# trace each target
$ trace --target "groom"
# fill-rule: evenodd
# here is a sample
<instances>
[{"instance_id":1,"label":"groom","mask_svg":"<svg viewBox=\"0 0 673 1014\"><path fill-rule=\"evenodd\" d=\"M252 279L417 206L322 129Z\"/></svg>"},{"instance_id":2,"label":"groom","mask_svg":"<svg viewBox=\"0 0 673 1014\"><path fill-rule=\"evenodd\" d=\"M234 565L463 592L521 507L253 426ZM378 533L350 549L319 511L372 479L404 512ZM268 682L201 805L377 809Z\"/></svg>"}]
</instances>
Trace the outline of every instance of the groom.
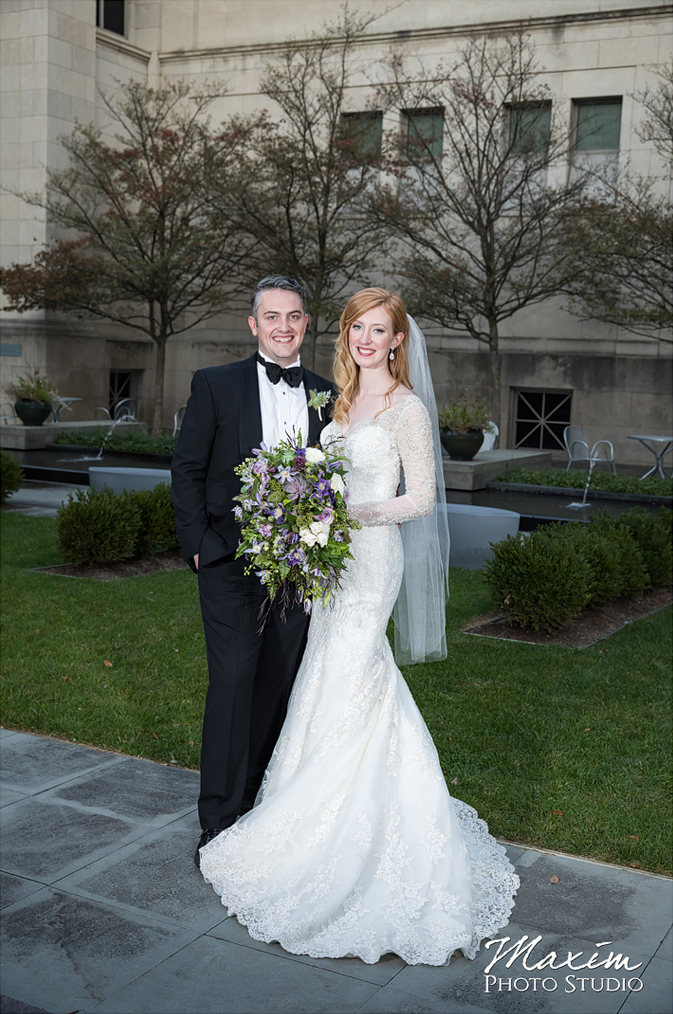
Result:
<instances>
[{"instance_id":1,"label":"groom","mask_svg":"<svg viewBox=\"0 0 673 1014\"><path fill-rule=\"evenodd\" d=\"M251 808L285 717L288 699L305 645L308 619L300 605L287 610L283 622L278 604L272 609L263 631L259 634L259 613L267 593L254 573L245 577L243 559L234 560L240 529L233 513L233 500L242 486L233 469L263 442L269 447L301 431L304 443L315 444L327 420L307 404L310 390L333 392L329 382L301 367L298 353L307 326L306 291L297 281L280 276L269 276L258 283L252 298L252 312L247 322L258 341L258 353L245 360L197 371L172 462L172 494L178 535L183 557L197 573L209 672L202 740L199 815L202 831L194 860L199 866L199 849Z\"/></svg>"}]
</instances>

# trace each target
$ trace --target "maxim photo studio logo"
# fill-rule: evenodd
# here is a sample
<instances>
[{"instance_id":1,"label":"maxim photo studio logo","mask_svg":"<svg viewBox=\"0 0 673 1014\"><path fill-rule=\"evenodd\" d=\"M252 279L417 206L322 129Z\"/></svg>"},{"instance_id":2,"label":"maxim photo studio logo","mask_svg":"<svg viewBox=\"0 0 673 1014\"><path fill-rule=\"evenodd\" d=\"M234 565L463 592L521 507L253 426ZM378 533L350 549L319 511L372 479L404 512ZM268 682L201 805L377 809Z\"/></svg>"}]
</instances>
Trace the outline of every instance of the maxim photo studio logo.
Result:
<instances>
[{"instance_id":1,"label":"maxim photo studio logo","mask_svg":"<svg viewBox=\"0 0 673 1014\"><path fill-rule=\"evenodd\" d=\"M565 993L585 992L639 992L644 987L641 979L626 973L632 973L642 966L642 962L630 962L630 956L601 949L612 946L612 941L603 941L595 944L596 950L586 959L583 951L573 952L568 950L566 958L552 950L541 956L533 953L542 940L542 935L529 939L527 934L508 947L511 937L496 938L485 943L485 949L497 946L497 951L484 970L486 993L498 993L553 992L562 987ZM559 979L545 972L567 969L566 974Z\"/></svg>"}]
</instances>

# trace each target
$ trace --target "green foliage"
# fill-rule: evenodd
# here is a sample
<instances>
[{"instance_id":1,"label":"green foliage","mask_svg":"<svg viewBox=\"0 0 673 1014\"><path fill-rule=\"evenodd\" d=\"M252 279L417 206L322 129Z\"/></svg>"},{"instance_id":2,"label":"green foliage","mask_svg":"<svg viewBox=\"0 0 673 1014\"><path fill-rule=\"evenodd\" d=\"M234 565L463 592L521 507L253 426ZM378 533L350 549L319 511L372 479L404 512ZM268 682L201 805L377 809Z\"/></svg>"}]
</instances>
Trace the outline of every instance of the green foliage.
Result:
<instances>
[{"instance_id":1,"label":"green foliage","mask_svg":"<svg viewBox=\"0 0 673 1014\"><path fill-rule=\"evenodd\" d=\"M483 430L487 428L490 420L487 404L481 399L463 394L438 412L440 427L445 427L457 433L465 433L469 430Z\"/></svg>"},{"instance_id":2,"label":"green foliage","mask_svg":"<svg viewBox=\"0 0 673 1014\"><path fill-rule=\"evenodd\" d=\"M78 490L58 512L59 542L64 555L74 563L82 564L129 559L133 557L146 557L178 546L169 484L160 483L151 490L134 491L116 495L109 488Z\"/></svg>"},{"instance_id":3,"label":"green foliage","mask_svg":"<svg viewBox=\"0 0 673 1014\"><path fill-rule=\"evenodd\" d=\"M23 485L23 472L18 462L12 457L4 451L0 451L0 502L4 503L10 494L18 490Z\"/></svg>"},{"instance_id":4,"label":"green foliage","mask_svg":"<svg viewBox=\"0 0 673 1014\"><path fill-rule=\"evenodd\" d=\"M41 374L39 370L35 369L24 375L16 377L6 388L7 393L17 400L26 399L49 403L54 393L54 382L48 377Z\"/></svg>"},{"instance_id":5,"label":"green foliage","mask_svg":"<svg viewBox=\"0 0 673 1014\"><path fill-rule=\"evenodd\" d=\"M621 476L595 469L592 474L589 489L619 493L630 493L663 496L673 496L673 479L663 479L654 475L643 479L633 476ZM566 471L559 469L532 471L522 468L505 471L499 474L494 481L561 488L583 489L586 483L587 474L576 470Z\"/></svg>"},{"instance_id":6,"label":"green foliage","mask_svg":"<svg viewBox=\"0 0 673 1014\"><path fill-rule=\"evenodd\" d=\"M641 508L636 508L625 513L620 520L620 526L630 534L642 553L645 569L654 588L667 586L673 579L673 546L671 541L673 514L672 510L662 507L656 516Z\"/></svg>"},{"instance_id":7,"label":"green foliage","mask_svg":"<svg viewBox=\"0 0 673 1014\"><path fill-rule=\"evenodd\" d=\"M109 489L97 490L90 487L69 495L67 503L57 513L60 548L67 559L77 564L84 564L123 560L132 556L139 535L142 518L138 504L128 495L117 496Z\"/></svg>"},{"instance_id":8,"label":"green foliage","mask_svg":"<svg viewBox=\"0 0 673 1014\"><path fill-rule=\"evenodd\" d=\"M531 629L551 631L561 627L584 609L591 596L592 571L588 562L573 552L568 540L554 537L554 533L548 529L536 531L527 537L519 533L493 546L494 557L483 567L497 608L504 608L518 625Z\"/></svg>"},{"instance_id":9,"label":"green foliage","mask_svg":"<svg viewBox=\"0 0 673 1014\"><path fill-rule=\"evenodd\" d=\"M178 547L175 525L173 506L170 497L170 484L162 483L149 490L137 491L129 495L140 511L141 522L135 547L135 556L148 557L156 553Z\"/></svg>"},{"instance_id":10,"label":"green foliage","mask_svg":"<svg viewBox=\"0 0 673 1014\"><path fill-rule=\"evenodd\" d=\"M152 435L142 432L125 432L115 429L105 443L105 448L118 451L128 451L152 454L172 454L176 446L177 438L167 435ZM70 431L56 436L54 442L60 445L72 445L99 448L110 428L100 427L94 431Z\"/></svg>"},{"instance_id":11,"label":"green foliage","mask_svg":"<svg viewBox=\"0 0 673 1014\"><path fill-rule=\"evenodd\" d=\"M642 508L636 508L615 519L605 512L598 513L590 523L573 522L553 524L536 530L527 536L519 534L493 546L494 556L483 568L497 609L504 608L516 624L532 630L555 630L588 607L609 603L621 597L642 594L648 587L661 587L671 582L671 511L663 507L656 517Z\"/></svg>"}]
</instances>

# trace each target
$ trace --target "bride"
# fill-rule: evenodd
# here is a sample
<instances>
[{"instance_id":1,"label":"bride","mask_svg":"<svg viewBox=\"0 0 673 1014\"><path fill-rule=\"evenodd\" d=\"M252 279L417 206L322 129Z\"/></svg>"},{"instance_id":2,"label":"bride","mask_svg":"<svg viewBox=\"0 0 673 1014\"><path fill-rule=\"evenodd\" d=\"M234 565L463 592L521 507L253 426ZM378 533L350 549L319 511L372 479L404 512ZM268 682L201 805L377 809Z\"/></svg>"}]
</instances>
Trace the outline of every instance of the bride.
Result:
<instances>
[{"instance_id":1,"label":"bride","mask_svg":"<svg viewBox=\"0 0 673 1014\"><path fill-rule=\"evenodd\" d=\"M253 810L201 849L200 870L228 908L257 940L278 941L288 952L316 957L355 956L370 964L391 951L410 964L444 964L457 948L472 959L482 941L507 923L519 882L504 851L471 807L449 796L432 739L393 658L385 630L394 607L397 661L409 662L445 658L445 576L448 569L448 533L436 412L423 336L397 295L376 287L353 295L342 314L335 356L335 376L340 393L330 424L322 431L322 444L333 443L348 457L349 509L364 526L352 535L352 557L330 604L314 603L307 647L292 693L285 722Z\"/></svg>"}]
</instances>

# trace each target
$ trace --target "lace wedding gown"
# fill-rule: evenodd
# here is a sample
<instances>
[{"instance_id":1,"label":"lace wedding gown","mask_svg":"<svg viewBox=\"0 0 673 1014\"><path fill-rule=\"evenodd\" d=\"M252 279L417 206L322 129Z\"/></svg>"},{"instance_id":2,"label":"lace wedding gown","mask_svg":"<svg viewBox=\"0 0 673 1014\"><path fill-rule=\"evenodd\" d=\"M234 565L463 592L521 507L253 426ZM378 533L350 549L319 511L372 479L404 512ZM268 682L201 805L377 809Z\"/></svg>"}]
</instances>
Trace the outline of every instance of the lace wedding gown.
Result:
<instances>
[{"instance_id":1,"label":"lace wedding gown","mask_svg":"<svg viewBox=\"0 0 673 1014\"><path fill-rule=\"evenodd\" d=\"M319 957L357 956L369 964L391 951L409 963L444 964L456 948L472 959L481 941L507 923L519 882L505 853L470 806L450 798L431 737L393 658L385 632L402 577L403 555L398 524L433 511L435 482L430 421L423 405L413 394L342 436L338 425L330 422L321 435L323 445L336 440L349 460L350 507L365 527L353 534L353 554L331 605L314 604L306 651L292 692L287 717L253 810L201 849L201 871L229 909L257 940L278 941L288 952ZM405 470L406 494L397 498L401 462Z\"/></svg>"}]
</instances>

